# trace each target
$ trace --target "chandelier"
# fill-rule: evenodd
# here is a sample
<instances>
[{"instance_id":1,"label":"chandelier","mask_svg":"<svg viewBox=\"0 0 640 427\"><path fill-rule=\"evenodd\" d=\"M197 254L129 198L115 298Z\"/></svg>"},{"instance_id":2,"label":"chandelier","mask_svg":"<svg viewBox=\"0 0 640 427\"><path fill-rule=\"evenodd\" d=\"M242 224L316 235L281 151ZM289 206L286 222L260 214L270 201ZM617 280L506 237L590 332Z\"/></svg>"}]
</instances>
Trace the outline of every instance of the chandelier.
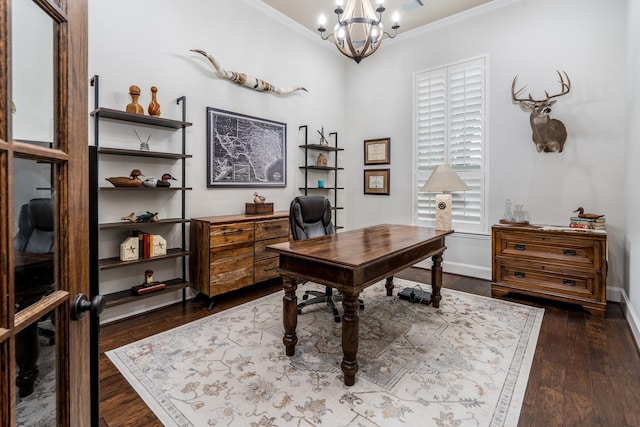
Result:
<instances>
[{"instance_id":1,"label":"chandelier","mask_svg":"<svg viewBox=\"0 0 640 427\"><path fill-rule=\"evenodd\" d=\"M391 38L395 37L399 28L397 11L392 17L394 34L392 35L384 31L382 20L382 15L385 10L383 6L383 0L377 0L377 8L374 10L369 0L347 0L346 7L342 8L343 0L336 0L336 8L334 12L337 16L338 22L334 28L334 32L324 37L326 19L324 15L320 15L318 31L324 41L333 36L336 47L346 56L353 59L358 63L375 52L379 47L384 36Z\"/></svg>"}]
</instances>

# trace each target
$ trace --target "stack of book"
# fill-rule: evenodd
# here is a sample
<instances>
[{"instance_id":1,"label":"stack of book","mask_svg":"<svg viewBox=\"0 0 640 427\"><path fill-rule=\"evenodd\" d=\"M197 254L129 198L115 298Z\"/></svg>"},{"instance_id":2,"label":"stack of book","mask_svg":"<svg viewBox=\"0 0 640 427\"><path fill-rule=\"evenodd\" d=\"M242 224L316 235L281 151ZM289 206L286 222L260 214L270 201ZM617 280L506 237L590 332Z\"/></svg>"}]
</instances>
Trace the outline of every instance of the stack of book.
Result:
<instances>
[{"instance_id":1,"label":"stack of book","mask_svg":"<svg viewBox=\"0 0 640 427\"><path fill-rule=\"evenodd\" d=\"M573 228L589 229L600 230L605 230L605 223L606 221L604 216L596 219L577 217L570 217L570 227Z\"/></svg>"}]
</instances>

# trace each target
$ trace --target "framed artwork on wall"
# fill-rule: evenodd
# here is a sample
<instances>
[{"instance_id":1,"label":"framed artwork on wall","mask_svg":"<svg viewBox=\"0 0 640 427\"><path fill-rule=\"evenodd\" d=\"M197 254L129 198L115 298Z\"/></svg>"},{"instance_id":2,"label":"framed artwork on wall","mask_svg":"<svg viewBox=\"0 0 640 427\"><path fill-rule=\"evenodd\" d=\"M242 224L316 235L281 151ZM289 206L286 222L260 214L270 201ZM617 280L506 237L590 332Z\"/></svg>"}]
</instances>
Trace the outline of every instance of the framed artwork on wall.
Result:
<instances>
[{"instance_id":1,"label":"framed artwork on wall","mask_svg":"<svg viewBox=\"0 0 640 427\"><path fill-rule=\"evenodd\" d=\"M286 187L286 145L287 125L283 123L207 107L207 187Z\"/></svg>"},{"instance_id":2,"label":"framed artwork on wall","mask_svg":"<svg viewBox=\"0 0 640 427\"><path fill-rule=\"evenodd\" d=\"M390 138L382 138L380 139L364 140L364 165L385 164L390 164Z\"/></svg>"},{"instance_id":3,"label":"framed artwork on wall","mask_svg":"<svg viewBox=\"0 0 640 427\"><path fill-rule=\"evenodd\" d=\"M364 170L364 194L385 195L390 195L389 185L390 173L390 169L370 169L368 170Z\"/></svg>"}]
</instances>

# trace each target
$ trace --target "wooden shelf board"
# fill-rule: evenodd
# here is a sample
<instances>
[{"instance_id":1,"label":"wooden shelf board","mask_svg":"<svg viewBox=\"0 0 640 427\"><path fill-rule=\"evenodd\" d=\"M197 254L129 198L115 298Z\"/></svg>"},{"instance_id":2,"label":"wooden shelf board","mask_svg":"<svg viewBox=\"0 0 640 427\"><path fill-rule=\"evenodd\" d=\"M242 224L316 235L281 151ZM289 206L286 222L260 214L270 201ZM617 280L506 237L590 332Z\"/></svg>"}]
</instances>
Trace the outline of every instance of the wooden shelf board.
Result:
<instances>
[{"instance_id":1,"label":"wooden shelf board","mask_svg":"<svg viewBox=\"0 0 640 427\"><path fill-rule=\"evenodd\" d=\"M104 307L108 308L124 304L146 298L171 292L185 288L190 286L191 284L183 279L178 278L162 282L167 285L164 289L140 295L133 295L130 289L109 294L104 295L106 303Z\"/></svg>"},{"instance_id":2,"label":"wooden shelf board","mask_svg":"<svg viewBox=\"0 0 640 427\"><path fill-rule=\"evenodd\" d=\"M159 191L171 191L192 190L192 187L148 187L144 186L136 187L112 187L103 186L99 187L100 191Z\"/></svg>"},{"instance_id":3,"label":"wooden shelf board","mask_svg":"<svg viewBox=\"0 0 640 427\"><path fill-rule=\"evenodd\" d=\"M179 129L192 125L192 123L184 121L168 119L159 117L154 117L140 114L130 113L118 110L106 108L98 108L91 112L91 116L96 116L105 119L110 119L141 124L168 128L173 129Z\"/></svg>"},{"instance_id":4,"label":"wooden shelf board","mask_svg":"<svg viewBox=\"0 0 640 427\"><path fill-rule=\"evenodd\" d=\"M161 256L157 256L135 260L129 261L121 261L119 257L107 258L99 260L99 269L104 270L123 267L133 265L146 263L173 258L178 258L184 256L189 255L189 251L178 248L173 248L168 250L166 255Z\"/></svg>"},{"instance_id":5,"label":"wooden shelf board","mask_svg":"<svg viewBox=\"0 0 640 427\"><path fill-rule=\"evenodd\" d=\"M320 151L325 151L329 152L336 151L344 151L344 149L342 148L338 148L333 146L317 144L308 144L304 145L299 145L299 147L309 149Z\"/></svg>"},{"instance_id":6,"label":"wooden shelf board","mask_svg":"<svg viewBox=\"0 0 640 427\"><path fill-rule=\"evenodd\" d=\"M101 154L119 155L128 156L133 156L153 158L180 159L192 158L191 154L172 153L168 152L149 151L141 150L125 149L105 147L98 147L98 152Z\"/></svg>"},{"instance_id":7,"label":"wooden shelf board","mask_svg":"<svg viewBox=\"0 0 640 427\"><path fill-rule=\"evenodd\" d=\"M340 167L334 167L314 166L300 166L299 169L319 170L333 171L336 170L344 170L344 168Z\"/></svg>"},{"instance_id":8,"label":"wooden shelf board","mask_svg":"<svg viewBox=\"0 0 640 427\"><path fill-rule=\"evenodd\" d=\"M183 223L189 223L191 219L185 218L186 219L178 218L168 218L166 219L162 219L156 222L133 222L123 221L117 222L103 223L99 224L99 229L136 229L149 226L156 225L174 224Z\"/></svg>"}]
</instances>

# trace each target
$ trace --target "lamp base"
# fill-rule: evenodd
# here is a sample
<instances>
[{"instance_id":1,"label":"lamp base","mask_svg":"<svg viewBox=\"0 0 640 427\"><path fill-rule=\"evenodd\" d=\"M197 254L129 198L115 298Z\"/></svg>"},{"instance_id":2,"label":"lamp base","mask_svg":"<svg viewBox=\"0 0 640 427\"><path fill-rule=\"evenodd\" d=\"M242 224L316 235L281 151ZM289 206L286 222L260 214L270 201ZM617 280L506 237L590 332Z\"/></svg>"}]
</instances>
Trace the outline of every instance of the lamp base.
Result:
<instances>
[{"instance_id":1,"label":"lamp base","mask_svg":"<svg viewBox=\"0 0 640 427\"><path fill-rule=\"evenodd\" d=\"M436 199L435 226L436 230L444 231L448 231L452 229L451 215L452 195L444 192L443 194L437 194Z\"/></svg>"}]
</instances>

